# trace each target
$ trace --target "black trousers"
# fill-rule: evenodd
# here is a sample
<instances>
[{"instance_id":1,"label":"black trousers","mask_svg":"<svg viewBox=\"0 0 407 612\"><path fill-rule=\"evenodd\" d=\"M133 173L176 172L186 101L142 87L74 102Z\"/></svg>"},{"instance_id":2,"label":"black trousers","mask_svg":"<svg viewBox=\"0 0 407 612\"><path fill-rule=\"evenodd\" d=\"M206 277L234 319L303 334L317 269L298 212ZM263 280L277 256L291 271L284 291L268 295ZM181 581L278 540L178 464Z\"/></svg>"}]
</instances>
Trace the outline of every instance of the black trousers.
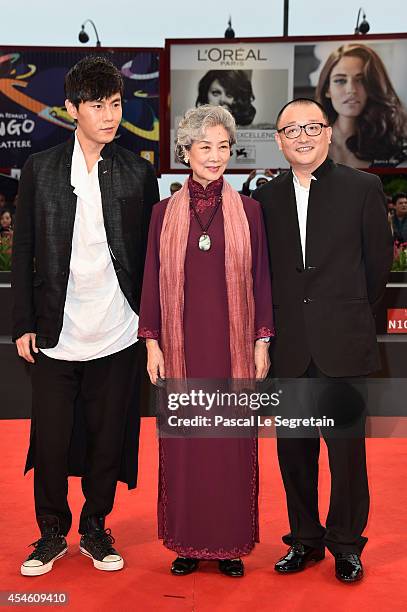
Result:
<instances>
[{"instance_id":1,"label":"black trousers","mask_svg":"<svg viewBox=\"0 0 407 612\"><path fill-rule=\"evenodd\" d=\"M296 433L294 437L282 437L283 431L277 440L278 458L286 494L289 519L291 533L283 537L283 541L288 544L298 541L304 544L321 548L325 545L334 554L338 552L352 552L360 554L367 540L362 534L367 522L369 507L369 496L364 435L365 425L364 403L366 399L362 381L356 392L338 379L328 379L312 362L304 376L313 379L322 379L322 385L315 385L320 402L319 406L315 406L315 392L313 397L314 404L308 415L313 411L315 416L337 417L340 425L332 430L322 427L320 432L327 445L331 478L331 489L329 510L324 528L320 522L318 505L318 466L320 447L320 439L318 430L306 433L307 437L302 437ZM341 420L353 423L348 427L341 427Z\"/></svg>"},{"instance_id":2,"label":"black trousers","mask_svg":"<svg viewBox=\"0 0 407 612\"><path fill-rule=\"evenodd\" d=\"M86 454L85 469L82 479L82 488L85 500L80 519L79 532L84 534L87 516L105 516L111 512L113 506L122 453L127 414L130 402L134 399L134 386L136 378L136 343L120 352L101 358L84 362L60 360L47 357L42 353L35 355L36 362L32 368L33 416L35 420L34 490L36 517L51 515L58 517L62 534L67 535L72 523L72 515L67 501L70 446L74 421L75 404L79 403L84 416L86 443Z\"/></svg>"}]
</instances>

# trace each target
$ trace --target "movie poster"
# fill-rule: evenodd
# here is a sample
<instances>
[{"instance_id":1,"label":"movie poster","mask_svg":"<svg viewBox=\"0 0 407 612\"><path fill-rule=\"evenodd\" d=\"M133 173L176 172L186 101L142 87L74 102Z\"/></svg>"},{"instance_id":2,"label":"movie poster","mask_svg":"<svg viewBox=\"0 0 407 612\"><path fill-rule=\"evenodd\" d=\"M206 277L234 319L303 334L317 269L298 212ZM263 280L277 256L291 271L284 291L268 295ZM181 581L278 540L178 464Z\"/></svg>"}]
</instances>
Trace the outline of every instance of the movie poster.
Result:
<instances>
[{"instance_id":1,"label":"movie poster","mask_svg":"<svg viewBox=\"0 0 407 612\"><path fill-rule=\"evenodd\" d=\"M276 43L235 43L226 40L225 43L181 44L172 43L169 47L170 59L170 165L170 169L183 169L183 165L174 160L174 151L175 127L187 109L208 103L223 106L232 112L237 124L237 142L228 168L243 170L276 167L283 167L287 164L278 149L274 139L275 121L279 109L292 95L293 88L294 58L291 45L287 45Z\"/></svg>"},{"instance_id":2,"label":"movie poster","mask_svg":"<svg viewBox=\"0 0 407 612\"><path fill-rule=\"evenodd\" d=\"M406 75L407 39L368 39L364 37L345 41L323 41L295 44L294 57L294 97L311 97L322 104L328 115L333 131L330 155L337 162L360 168L407 168L407 84Z\"/></svg>"},{"instance_id":3,"label":"movie poster","mask_svg":"<svg viewBox=\"0 0 407 612\"><path fill-rule=\"evenodd\" d=\"M308 42L252 42L226 41L221 43L206 41L186 45L170 40L167 49L170 56L170 129L169 156L171 170L184 168L174 160L173 146L175 127L186 110L207 103L224 105L235 117L238 127L238 141L228 168L246 171L262 168L286 168L288 164L280 153L274 140L276 115L282 106L293 97L306 97L318 100L326 110L333 133L330 155L335 161L359 168L407 168L407 82L405 75L405 59L407 55L407 37L392 38L356 37L345 40L328 39Z\"/></svg>"},{"instance_id":4,"label":"movie poster","mask_svg":"<svg viewBox=\"0 0 407 612\"><path fill-rule=\"evenodd\" d=\"M0 168L21 168L29 155L56 145L66 140L76 127L64 107L64 77L70 67L83 57L95 52L99 55L105 55L114 62L123 75L125 88L123 104L123 117L118 133L117 140L120 144L151 161L158 170L159 163L159 50L115 49L107 51L102 50L53 48L46 49L33 47L20 49L8 47L0 50Z\"/></svg>"}]
</instances>

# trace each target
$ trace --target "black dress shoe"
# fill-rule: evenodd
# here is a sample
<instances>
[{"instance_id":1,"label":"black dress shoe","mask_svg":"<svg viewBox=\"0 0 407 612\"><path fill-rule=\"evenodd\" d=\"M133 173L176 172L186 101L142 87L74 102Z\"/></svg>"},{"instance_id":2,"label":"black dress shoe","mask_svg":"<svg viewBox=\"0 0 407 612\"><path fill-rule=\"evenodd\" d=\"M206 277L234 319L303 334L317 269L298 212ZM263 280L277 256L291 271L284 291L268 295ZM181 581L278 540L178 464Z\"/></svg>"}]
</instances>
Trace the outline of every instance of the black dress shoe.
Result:
<instances>
[{"instance_id":1,"label":"black dress shoe","mask_svg":"<svg viewBox=\"0 0 407 612\"><path fill-rule=\"evenodd\" d=\"M219 568L220 572L228 576L233 577L243 577L244 573L244 565L241 559L227 559L223 560L219 560Z\"/></svg>"},{"instance_id":2,"label":"black dress shoe","mask_svg":"<svg viewBox=\"0 0 407 612\"><path fill-rule=\"evenodd\" d=\"M358 581L363 578L363 567L359 556L354 553L335 553L335 573L337 579L343 582L350 583Z\"/></svg>"},{"instance_id":3,"label":"black dress shoe","mask_svg":"<svg viewBox=\"0 0 407 612\"><path fill-rule=\"evenodd\" d=\"M309 563L322 560L325 556L325 552L323 548L316 548L302 544L303 543L295 542L289 549L286 555L279 560L275 565L275 570L280 573L285 574L297 572L304 570Z\"/></svg>"},{"instance_id":4,"label":"black dress shoe","mask_svg":"<svg viewBox=\"0 0 407 612\"><path fill-rule=\"evenodd\" d=\"M199 560L194 558L178 557L173 561L171 568L171 573L178 576L187 575L197 570L199 564Z\"/></svg>"}]
</instances>

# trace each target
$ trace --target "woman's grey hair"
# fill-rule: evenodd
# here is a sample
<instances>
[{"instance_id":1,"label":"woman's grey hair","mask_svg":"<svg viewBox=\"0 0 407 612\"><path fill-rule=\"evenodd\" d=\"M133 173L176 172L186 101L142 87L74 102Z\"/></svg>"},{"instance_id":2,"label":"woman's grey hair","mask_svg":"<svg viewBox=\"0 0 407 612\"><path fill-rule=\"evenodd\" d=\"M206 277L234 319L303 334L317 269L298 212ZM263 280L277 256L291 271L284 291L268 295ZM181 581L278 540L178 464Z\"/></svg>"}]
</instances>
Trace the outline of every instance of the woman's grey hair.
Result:
<instances>
[{"instance_id":1,"label":"woman's grey hair","mask_svg":"<svg viewBox=\"0 0 407 612\"><path fill-rule=\"evenodd\" d=\"M190 149L192 143L203 139L206 129L210 127L223 126L228 133L230 146L236 143L236 123L231 113L221 106L211 105L207 104L188 110L180 122L177 131L175 146L175 160L185 164L185 152Z\"/></svg>"}]
</instances>

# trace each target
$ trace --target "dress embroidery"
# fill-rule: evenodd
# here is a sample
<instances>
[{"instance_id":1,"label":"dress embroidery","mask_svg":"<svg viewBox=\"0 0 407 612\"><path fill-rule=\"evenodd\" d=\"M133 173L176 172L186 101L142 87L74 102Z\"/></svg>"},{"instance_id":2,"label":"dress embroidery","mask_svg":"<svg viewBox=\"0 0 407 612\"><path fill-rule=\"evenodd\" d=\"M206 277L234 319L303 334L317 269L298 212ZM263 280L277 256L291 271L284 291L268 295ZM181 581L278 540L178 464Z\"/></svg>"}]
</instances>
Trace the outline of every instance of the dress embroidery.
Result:
<instances>
[{"instance_id":1,"label":"dress embroidery","mask_svg":"<svg viewBox=\"0 0 407 612\"><path fill-rule=\"evenodd\" d=\"M159 330L152 330L145 327L139 329L138 333L138 337L146 338L151 339L158 339L159 337Z\"/></svg>"},{"instance_id":2,"label":"dress embroidery","mask_svg":"<svg viewBox=\"0 0 407 612\"><path fill-rule=\"evenodd\" d=\"M188 183L188 185L190 196L198 213L202 213L206 210L215 206L222 192L223 184L223 178L221 177L215 181L212 182L205 188L199 183L190 177Z\"/></svg>"},{"instance_id":3,"label":"dress embroidery","mask_svg":"<svg viewBox=\"0 0 407 612\"><path fill-rule=\"evenodd\" d=\"M256 340L260 338L269 337L271 337L275 335L275 331L267 327L260 327L255 333L255 338Z\"/></svg>"}]
</instances>

